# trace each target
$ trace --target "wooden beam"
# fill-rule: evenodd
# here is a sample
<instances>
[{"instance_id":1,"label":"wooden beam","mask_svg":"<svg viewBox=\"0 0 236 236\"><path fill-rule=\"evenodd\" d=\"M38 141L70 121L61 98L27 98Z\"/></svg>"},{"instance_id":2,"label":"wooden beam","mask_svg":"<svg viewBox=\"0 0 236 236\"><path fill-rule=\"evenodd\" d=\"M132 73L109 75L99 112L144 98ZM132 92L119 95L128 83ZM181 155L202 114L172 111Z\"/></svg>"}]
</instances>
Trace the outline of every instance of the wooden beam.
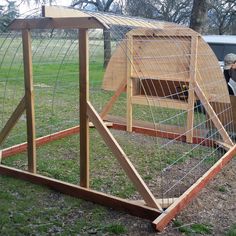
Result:
<instances>
[{"instance_id":1,"label":"wooden beam","mask_svg":"<svg viewBox=\"0 0 236 236\"><path fill-rule=\"evenodd\" d=\"M177 200L179 198L165 198L161 199L156 199L156 200L160 205L163 209L167 208ZM140 205L146 205L144 201L142 200L132 200L133 203L136 203Z\"/></svg>"},{"instance_id":2,"label":"wooden beam","mask_svg":"<svg viewBox=\"0 0 236 236\"><path fill-rule=\"evenodd\" d=\"M19 119L23 113L25 109L25 96L24 96L19 103L9 119L8 120L3 129L1 130L0 135L0 144L2 144L5 139L6 139L10 132L16 124Z\"/></svg>"},{"instance_id":3,"label":"wooden beam","mask_svg":"<svg viewBox=\"0 0 236 236\"><path fill-rule=\"evenodd\" d=\"M88 101L87 105L87 109L88 115L90 119L93 123L105 142L106 144L110 149L118 161L125 172L139 192L147 204L148 206L156 208L162 211L162 209L158 203L156 202L155 198L149 189L136 170L118 143L112 135L109 130L104 124L101 118L91 104Z\"/></svg>"},{"instance_id":4,"label":"wooden beam","mask_svg":"<svg viewBox=\"0 0 236 236\"><path fill-rule=\"evenodd\" d=\"M132 96L131 100L132 104L146 105L150 106L161 107L166 107L174 109L187 110L188 108L188 103L186 102L175 99L171 99L158 97L141 95L134 95L136 96Z\"/></svg>"},{"instance_id":5,"label":"wooden beam","mask_svg":"<svg viewBox=\"0 0 236 236\"><path fill-rule=\"evenodd\" d=\"M31 173L2 165L0 165L0 174L18 178L24 180L29 181L35 184L43 185L65 194L67 194L74 197L79 198L96 203L119 210L125 211L133 215L147 219L154 220L161 212L156 209L152 208L133 203L130 201L122 199L123 198L116 197L99 192L61 181L50 178L40 175Z\"/></svg>"},{"instance_id":6,"label":"wooden beam","mask_svg":"<svg viewBox=\"0 0 236 236\"><path fill-rule=\"evenodd\" d=\"M25 93L26 115L27 124L27 128L28 158L28 170L33 173L36 173L36 144L35 137L36 139L35 126L35 122L34 101L34 95L33 78L32 57L31 38L30 31L27 29L22 31L23 54L24 68L24 73Z\"/></svg>"},{"instance_id":7,"label":"wooden beam","mask_svg":"<svg viewBox=\"0 0 236 236\"><path fill-rule=\"evenodd\" d=\"M186 140L188 143L192 143L193 139L193 135L194 119L194 110L195 98L194 85L194 81L196 81L197 67L197 63L198 43L198 36L192 36L191 39L191 48L190 67L190 77L188 93L188 103L187 122L187 127Z\"/></svg>"},{"instance_id":8,"label":"wooden beam","mask_svg":"<svg viewBox=\"0 0 236 236\"><path fill-rule=\"evenodd\" d=\"M223 168L236 154L236 145L235 145L219 160L201 177L186 191L166 210L154 221L153 220L153 225L155 229L159 231L163 231L166 226L183 208L187 206L190 201L205 187L207 183L219 173Z\"/></svg>"},{"instance_id":9,"label":"wooden beam","mask_svg":"<svg viewBox=\"0 0 236 236\"><path fill-rule=\"evenodd\" d=\"M196 80L195 83L195 90L196 94L200 100L213 123L222 137L225 143L226 143L231 146L235 145L234 144L218 117L214 110L213 109L204 93L197 82Z\"/></svg>"},{"instance_id":10,"label":"wooden beam","mask_svg":"<svg viewBox=\"0 0 236 236\"><path fill-rule=\"evenodd\" d=\"M70 17L68 18L45 18L25 19L16 19L8 26L9 30L13 30L34 29L73 29L86 28L93 29L100 28L104 28L103 24L99 22L96 18L92 17Z\"/></svg>"},{"instance_id":11,"label":"wooden beam","mask_svg":"<svg viewBox=\"0 0 236 236\"><path fill-rule=\"evenodd\" d=\"M173 139L184 142L186 139L185 135L183 135L179 133L172 133L169 131L161 130L157 130L152 128L139 126L134 126L134 128L133 132L151 136L164 138ZM46 144L72 135L77 134L81 131L79 126L76 126L71 128L64 130L45 136L36 139L36 146L38 147ZM22 143L2 150L2 159L21 153L27 150L27 143ZM218 146L222 146L223 144L217 141L194 136L193 139L193 143L211 147ZM126 125L124 124L113 122L112 124L112 128L114 129L126 131ZM108 123L107 127L111 127L109 122L107 123L105 122L106 126ZM229 145L225 144L224 144L225 148L230 146ZM90 126L93 127L95 126Z\"/></svg>"},{"instance_id":12,"label":"wooden beam","mask_svg":"<svg viewBox=\"0 0 236 236\"><path fill-rule=\"evenodd\" d=\"M127 99L126 104L126 109L127 115L126 113L127 119L127 130L128 132L132 132L132 128L133 110L132 105L133 87L132 71L133 61L133 37L131 36L127 36L126 43L126 80L127 87L126 91L127 93L126 95Z\"/></svg>"},{"instance_id":13,"label":"wooden beam","mask_svg":"<svg viewBox=\"0 0 236 236\"><path fill-rule=\"evenodd\" d=\"M70 128L69 128L52 134L37 138L36 141L36 147L38 147L46 144L69 136L80 133L80 126L75 126ZM8 148L2 150L2 158L4 159L11 156L21 153L27 150L27 144L26 142L24 143L18 144ZM112 127L113 124L109 122L105 122L105 125L108 127ZM93 128L94 126L91 122L88 127Z\"/></svg>"},{"instance_id":14,"label":"wooden beam","mask_svg":"<svg viewBox=\"0 0 236 236\"><path fill-rule=\"evenodd\" d=\"M126 79L122 81L119 86L117 90L116 90L114 94L108 102L103 108L101 113L100 114L101 118L103 119L108 113L111 109L114 104L117 100L121 94L123 91L124 93L127 84L127 80Z\"/></svg>"},{"instance_id":15,"label":"wooden beam","mask_svg":"<svg viewBox=\"0 0 236 236\"><path fill-rule=\"evenodd\" d=\"M226 151L230 150L232 146L226 143L222 142L218 140L215 141L215 142L218 147L219 145L219 147L224 149Z\"/></svg>"},{"instance_id":16,"label":"wooden beam","mask_svg":"<svg viewBox=\"0 0 236 236\"><path fill-rule=\"evenodd\" d=\"M136 133L143 134L148 136L164 138L169 139L174 139L177 141L186 142L186 135L181 134L177 133L170 132L143 127L137 126L133 126L133 132ZM193 144L199 144L203 146L213 147L217 146L217 143L213 140L205 138L199 137L193 137ZM119 123L113 123L113 129L121 130L125 131L126 129L126 125Z\"/></svg>"},{"instance_id":17,"label":"wooden beam","mask_svg":"<svg viewBox=\"0 0 236 236\"><path fill-rule=\"evenodd\" d=\"M88 44L89 46L88 37L88 29L80 29L79 32L79 68L80 74L79 72L80 90L80 186L83 187L89 188L89 121L87 113L87 102L89 99L89 63Z\"/></svg>"},{"instance_id":18,"label":"wooden beam","mask_svg":"<svg viewBox=\"0 0 236 236\"><path fill-rule=\"evenodd\" d=\"M162 74L164 75L158 75L158 78L151 78L151 80L160 80L169 81L174 82L172 81L181 82L187 83L189 82L189 78L186 77L186 78L177 77L177 75L172 75L172 78L171 76L167 74ZM142 77L142 75L138 76L136 75L135 77L133 74L132 79L135 80L144 80L148 78L146 77Z\"/></svg>"},{"instance_id":19,"label":"wooden beam","mask_svg":"<svg viewBox=\"0 0 236 236\"><path fill-rule=\"evenodd\" d=\"M43 4L42 9L42 17L47 17L60 18L77 17L75 18L82 17L89 17L91 16L87 13L78 9L67 8L58 6L44 6Z\"/></svg>"}]
</instances>

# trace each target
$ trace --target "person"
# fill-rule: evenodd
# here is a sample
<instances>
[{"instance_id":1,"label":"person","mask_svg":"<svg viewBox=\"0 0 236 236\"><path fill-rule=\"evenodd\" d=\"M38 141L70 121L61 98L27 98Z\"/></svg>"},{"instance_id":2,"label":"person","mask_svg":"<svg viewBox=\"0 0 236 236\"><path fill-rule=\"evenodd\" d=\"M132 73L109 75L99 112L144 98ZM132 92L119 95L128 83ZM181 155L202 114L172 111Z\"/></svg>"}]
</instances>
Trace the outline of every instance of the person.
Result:
<instances>
[{"instance_id":1,"label":"person","mask_svg":"<svg viewBox=\"0 0 236 236\"><path fill-rule=\"evenodd\" d=\"M233 91L233 90L229 84L230 79L232 79L234 84L234 81L236 84L236 54L232 53L230 53L226 55L224 59L224 76L226 80L228 86L228 90L230 95L235 95Z\"/></svg>"}]
</instances>

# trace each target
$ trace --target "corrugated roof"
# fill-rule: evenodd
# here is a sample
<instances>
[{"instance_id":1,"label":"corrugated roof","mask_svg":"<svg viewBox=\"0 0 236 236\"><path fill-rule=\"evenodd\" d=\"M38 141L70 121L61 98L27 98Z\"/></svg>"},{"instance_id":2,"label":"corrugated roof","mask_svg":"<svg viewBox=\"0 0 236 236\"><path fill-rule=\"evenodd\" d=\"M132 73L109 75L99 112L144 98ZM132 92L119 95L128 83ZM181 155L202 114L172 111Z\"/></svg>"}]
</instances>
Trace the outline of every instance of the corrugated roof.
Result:
<instances>
[{"instance_id":1,"label":"corrugated roof","mask_svg":"<svg viewBox=\"0 0 236 236\"><path fill-rule=\"evenodd\" d=\"M113 25L117 25L135 27L142 27L149 28L162 29L165 24L165 28L180 28L184 27L173 23L159 21L141 18L130 17L118 15L102 12L81 11L81 10L63 7L57 6L44 6L43 12L43 16L56 18L57 17L75 17L92 16L96 18L98 20L104 25L108 27L112 26Z\"/></svg>"}]
</instances>

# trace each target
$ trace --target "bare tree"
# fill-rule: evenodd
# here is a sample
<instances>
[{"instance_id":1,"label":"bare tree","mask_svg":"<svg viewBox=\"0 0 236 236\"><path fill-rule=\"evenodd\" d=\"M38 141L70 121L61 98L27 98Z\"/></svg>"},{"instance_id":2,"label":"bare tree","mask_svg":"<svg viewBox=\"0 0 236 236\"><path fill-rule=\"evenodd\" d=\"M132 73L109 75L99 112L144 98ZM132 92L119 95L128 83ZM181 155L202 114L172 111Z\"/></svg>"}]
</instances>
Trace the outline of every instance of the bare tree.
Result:
<instances>
[{"instance_id":1,"label":"bare tree","mask_svg":"<svg viewBox=\"0 0 236 236\"><path fill-rule=\"evenodd\" d=\"M191 28L196 31L200 33L203 33L205 30L205 28L207 20L208 15L208 11L210 4L210 0L194 0L191 14L190 23L190 28Z\"/></svg>"},{"instance_id":2,"label":"bare tree","mask_svg":"<svg viewBox=\"0 0 236 236\"><path fill-rule=\"evenodd\" d=\"M92 6L95 10L96 10L104 12L109 12L117 6L115 2L115 0L73 0L71 6L73 7L77 7L81 9L91 9ZM104 68L106 68L109 61L111 57L111 38L110 31L106 29L103 30L104 44Z\"/></svg>"},{"instance_id":3,"label":"bare tree","mask_svg":"<svg viewBox=\"0 0 236 236\"><path fill-rule=\"evenodd\" d=\"M157 19L172 22L184 24L189 24L189 21L192 7L192 1L194 0L147 0L149 1L143 0L127 0L127 10L128 14L136 16L139 16L149 18Z\"/></svg>"},{"instance_id":4,"label":"bare tree","mask_svg":"<svg viewBox=\"0 0 236 236\"><path fill-rule=\"evenodd\" d=\"M235 24L236 14L236 1L228 0L211 0L209 14L209 24L212 30L215 30L219 31L217 33L221 35L227 33L232 33L233 28Z\"/></svg>"}]
</instances>

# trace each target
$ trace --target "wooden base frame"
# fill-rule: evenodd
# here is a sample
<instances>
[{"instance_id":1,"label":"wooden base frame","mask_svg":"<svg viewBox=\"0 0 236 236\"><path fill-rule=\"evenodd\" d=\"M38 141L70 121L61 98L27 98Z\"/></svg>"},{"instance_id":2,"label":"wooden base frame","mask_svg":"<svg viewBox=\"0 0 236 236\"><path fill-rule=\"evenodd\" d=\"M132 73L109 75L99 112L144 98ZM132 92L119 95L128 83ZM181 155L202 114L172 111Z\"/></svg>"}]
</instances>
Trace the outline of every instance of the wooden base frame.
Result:
<instances>
[{"instance_id":1,"label":"wooden base frame","mask_svg":"<svg viewBox=\"0 0 236 236\"><path fill-rule=\"evenodd\" d=\"M22 31L24 63L25 95L0 134L1 139L0 143L6 138L24 110L26 110L27 124L27 143L20 144L1 151L0 159L6 158L26 150L28 155L28 171L23 171L0 164L0 174L10 176L29 181L36 184L44 185L61 192L69 195L117 209L126 211L133 215L149 219L153 222L153 225L156 230L162 231L171 219L190 202L209 181L231 160L236 153L236 147L224 128L197 82L193 80L194 91L204 105L206 110L223 139L229 151L196 182L184 193L180 197L171 199L170 204L166 204L169 200L160 199L156 199L120 146L111 133L102 119L110 109L121 93L126 89L132 90L132 84L122 82L119 88L102 112L102 117L98 114L89 101L89 97L88 80L89 76L88 49L88 29L93 28L105 28L106 26L99 22L96 18L90 17L84 17L80 18L59 18L55 19L51 18L16 20L11 24L10 29ZM33 72L31 45L31 36L30 31L33 29L53 29L51 28L67 29L75 28L80 30L79 35L80 44L79 42L80 92L80 127L78 126L43 137L37 139L35 126ZM89 120L91 120L108 147L109 147L126 174L144 200L135 202L115 197L89 189ZM37 174L36 155L36 147L67 136L71 135L76 133L81 133L80 144L83 148L80 152L80 186L71 184ZM115 122L112 126L114 129L127 130L148 135L184 141L210 146L218 145L212 140L196 137L191 134L187 137L180 133L175 133L143 127L133 125L133 121L130 118L126 125ZM133 72L127 69L127 74L130 78ZM132 113L132 107L128 107L129 112ZM192 98L191 105L194 101L194 92ZM192 121L187 125L192 127ZM193 114L189 114L191 120ZM129 98L129 100L132 96L132 91ZM193 60L192 65L196 62Z\"/></svg>"},{"instance_id":2,"label":"wooden base frame","mask_svg":"<svg viewBox=\"0 0 236 236\"><path fill-rule=\"evenodd\" d=\"M2 165L0 165L0 174L9 176L13 177L32 182L32 183L46 186L60 192L68 195L97 203L115 209L125 211L133 215L151 220L154 220L159 214L160 216L160 211L154 208L149 207L144 205L135 203L136 202L126 200L89 189L81 187L77 185L69 184L69 183L46 177L38 174L34 174L29 172L20 170Z\"/></svg>"},{"instance_id":3,"label":"wooden base frame","mask_svg":"<svg viewBox=\"0 0 236 236\"><path fill-rule=\"evenodd\" d=\"M197 181L184 193L179 198L175 198L171 201L158 201L162 208L168 208L163 212L154 207L149 207L145 205L143 201L129 201L86 188L81 187L54 179L9 167L0 164L0 174L18 178L29 181L33 183L47 186L62 193L66 194L106 206L115 209L124 211L136 216L151 220L154 228L159 231L163 231L166 226L183 208L187 206L192 199L196 197L201 190L216 174L220 172L223 167L236 155L236 145L234 145L228 152ZM170 138L182 141L186 141L186 136L175 133L171 133L163 131L159 131L146 127L133 126L133 132L139 133L150 136ZM71 128L49 135L36 139L36 143L37 147L68 136L80 133L80 126L76 126ZM27 143L23 143L12 147L2 150L2 159L8 158L12 156L27 150ZM193 143L199 144L212 147L219 145L216 141L193 136ZM111 128L126 131L126 125L117 123L108 123L108 127ZM89 125L93 128L95 126ZM169 202L169 205L165 203Z\"/></svg>"}]
</instances>

